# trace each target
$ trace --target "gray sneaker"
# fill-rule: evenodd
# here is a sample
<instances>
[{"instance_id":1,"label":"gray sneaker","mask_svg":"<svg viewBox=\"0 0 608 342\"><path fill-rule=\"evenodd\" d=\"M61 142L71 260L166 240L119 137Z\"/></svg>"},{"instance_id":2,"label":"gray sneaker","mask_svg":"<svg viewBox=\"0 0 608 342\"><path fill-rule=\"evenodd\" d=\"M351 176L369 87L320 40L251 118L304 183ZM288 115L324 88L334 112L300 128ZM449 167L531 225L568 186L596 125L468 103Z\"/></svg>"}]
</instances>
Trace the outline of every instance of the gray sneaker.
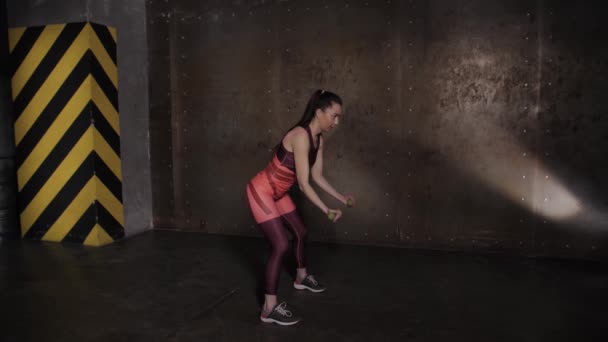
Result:
<instances>
[{"instance_id":1,"label":"gray sneaker","mask_svg":"<svg viewBox=\"0 0 608 342\"><path fill-rule=\"evenodd\" d=\"M301 318L293 315L291 311L287 309L287 302L282 302L274 307L274 308L265 318L263 314L260 317L261 321L267 323L276 323L280 325L286 326L293 325L299 322Z\"/></svg>"},{"instance_id":2,"label":"gray sneaker","mask_svg":"<svg viewBox=\"0 0 608 342\"><path fill-rule=\"evenodd\" d=\"M303 279L300 283L294 282L294 287L297 289L302 290L306 289L308 290L316 293L325 291L326 289L323 285L318 282L312 275L308 275L307 277Z\"/></svg>"}]
</instances>

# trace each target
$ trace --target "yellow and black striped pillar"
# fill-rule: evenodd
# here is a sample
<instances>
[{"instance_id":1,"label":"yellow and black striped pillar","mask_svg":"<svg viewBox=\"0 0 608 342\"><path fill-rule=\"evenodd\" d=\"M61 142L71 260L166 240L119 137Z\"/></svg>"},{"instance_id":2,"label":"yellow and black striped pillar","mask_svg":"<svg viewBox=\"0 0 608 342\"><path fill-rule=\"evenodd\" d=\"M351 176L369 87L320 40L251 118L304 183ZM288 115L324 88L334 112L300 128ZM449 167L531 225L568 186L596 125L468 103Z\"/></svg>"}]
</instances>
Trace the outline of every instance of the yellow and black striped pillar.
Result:
<instances>
[{"instance_id":1,"label":"yellow and black striped pillar","mask_svg":"<svg viewBox=\"0 0 608 342\"><path fill-rule=\"evenodd\" d=\"M65 24L9 29L10 69L12 77L12 95L15 108L15 141L21 229L23 237L51 241L71 241L97 246L104 245L124 236L118 102L118 82L116 52L116 29L91 23L71 23Z\"/></svg>"}]
</instances>

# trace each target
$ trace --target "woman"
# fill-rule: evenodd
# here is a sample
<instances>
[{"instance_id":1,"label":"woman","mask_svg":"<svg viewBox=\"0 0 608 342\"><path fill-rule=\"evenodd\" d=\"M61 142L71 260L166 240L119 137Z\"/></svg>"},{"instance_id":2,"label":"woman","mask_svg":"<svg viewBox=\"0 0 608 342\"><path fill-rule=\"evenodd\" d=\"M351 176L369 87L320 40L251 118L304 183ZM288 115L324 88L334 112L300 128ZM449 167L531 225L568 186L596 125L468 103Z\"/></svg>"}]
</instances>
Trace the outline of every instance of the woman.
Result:
<instances>
[{"instance_id":1,"label":"woman","mask_svg":"<svg viewBox=\"0 0 608 342\"><path fill-rule=\"evenodd\" d=\"M284 325L294 325L301 319L288 310L286 301L278 304L276 295L281 267L282 259L288 248L288 240L284 222L294 236L294 250L297 266L294 288L301 290L309 290L313 292L321 292L326 289L311 275L307 273L304 250L307 231L297 212L294 204L287 192L296 181L300 189L307 197L313 203L335 223L342 215L341 210L329 208L319 197L309 182L310 175L317 185L341 202L349 206L354 205L354 198L349 195L345 196L337 192L323 176L323 153L324 145L322 134L337 126L342 115L342 101L339 96L329 91L317 90L312 96L301 119L292 129L288 131L276 148L276 152L267 167L261 171L248 183L246 192L250 208L266 239L270 242L272 250L265 271L265 299L260 318L263 322Z\"/></svg>"}]
</instances>

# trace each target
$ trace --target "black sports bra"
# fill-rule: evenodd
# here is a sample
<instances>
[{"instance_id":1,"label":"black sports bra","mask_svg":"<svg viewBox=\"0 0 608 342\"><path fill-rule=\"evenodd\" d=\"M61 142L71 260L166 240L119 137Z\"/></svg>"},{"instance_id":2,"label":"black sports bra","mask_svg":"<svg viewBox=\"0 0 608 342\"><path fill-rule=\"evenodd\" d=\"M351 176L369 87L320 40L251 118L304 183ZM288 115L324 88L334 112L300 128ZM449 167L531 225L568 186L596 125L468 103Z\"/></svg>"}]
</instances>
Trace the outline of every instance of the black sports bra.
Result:
<instances>
[{"instance_id":1,"label":"black sports bra","mask_svg":"<svg viewBox=\"0 0 608 342\"><path fill-rule=\"evenodd\" d=\"M295 172L295 161L293 152L287 151L284 146L281 139L276 149L276 155L279 161L286 167ZM309 166L312 167L315 163L318 152L319 146L315 147L314 142L310 128L310 125L303 128L305 128L308 134L311 147L309 151ZM320 132L317 136L318 137L322 136ZM318 141L320 146L320 138Z\"/></svg>"}]
</instances>

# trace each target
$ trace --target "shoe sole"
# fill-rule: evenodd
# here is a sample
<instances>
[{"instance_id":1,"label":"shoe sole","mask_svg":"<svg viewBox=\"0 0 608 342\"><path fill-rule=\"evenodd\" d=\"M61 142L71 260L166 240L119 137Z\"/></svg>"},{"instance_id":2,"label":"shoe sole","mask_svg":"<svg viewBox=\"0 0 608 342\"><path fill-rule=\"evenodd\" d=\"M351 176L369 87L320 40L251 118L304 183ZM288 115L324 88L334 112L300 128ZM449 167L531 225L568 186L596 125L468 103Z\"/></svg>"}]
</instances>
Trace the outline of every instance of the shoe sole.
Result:
<instances>
[{"instance_id":1,"label":"shoe sole","mask_svg":"<svg viewBox=\"0 0 608 342\"><path fill-rule=\"evenodd\" d=\"M265 323L275 323L284 326L288 326L293 325L299 322L300 320L292 322L281 322L274 319L260 317L260 320Z\"/></svg>"},{"instance_id":2,"label":"shoe sole","mask_svg":"<svg viewBox=\"0 0 608 342\"><path fill-rule=\"evenodd\" d=\"M304 285L298 284L294 282L294 288L299 289L297 290L302 290L306 289L313 292L318 293L322 292L326 290L325 288L320 290L314 289Z\"/></svg>"}]
</instances>

